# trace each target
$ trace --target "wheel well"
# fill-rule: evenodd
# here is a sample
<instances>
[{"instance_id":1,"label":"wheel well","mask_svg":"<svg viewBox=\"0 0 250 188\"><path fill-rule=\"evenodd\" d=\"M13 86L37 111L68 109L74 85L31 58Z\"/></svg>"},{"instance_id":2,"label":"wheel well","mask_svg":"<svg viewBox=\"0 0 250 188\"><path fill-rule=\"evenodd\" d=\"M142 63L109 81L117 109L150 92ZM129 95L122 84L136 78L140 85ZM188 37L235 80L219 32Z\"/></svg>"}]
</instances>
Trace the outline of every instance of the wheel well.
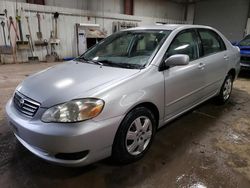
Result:
<instances>
[{"instance_id":1,"label":"wheel well","mask_svg":"<svg viewBox=\"0 0 250 188\"><path fill-rule=\"evenodd\" d=\"M235 69L231 69L228 73L228 75L232 75L233 76L233 80L234 80L236 76L236 72Z\"/></svg>"},{"instance_id":2,"label":"wheel well","mask_svg":"<svg viewBox=\"0 0 250 188\"><path fill-rule=\"evenodd\" d=\"M138 107L145 107L149 109L154 115L157 121L157 128L159 123L159 118L160 114L159 116L159 111L156 105L150 102L143 102L145 103L141 103L135 106L132 110Z\"/></svg>"}]
</instances>

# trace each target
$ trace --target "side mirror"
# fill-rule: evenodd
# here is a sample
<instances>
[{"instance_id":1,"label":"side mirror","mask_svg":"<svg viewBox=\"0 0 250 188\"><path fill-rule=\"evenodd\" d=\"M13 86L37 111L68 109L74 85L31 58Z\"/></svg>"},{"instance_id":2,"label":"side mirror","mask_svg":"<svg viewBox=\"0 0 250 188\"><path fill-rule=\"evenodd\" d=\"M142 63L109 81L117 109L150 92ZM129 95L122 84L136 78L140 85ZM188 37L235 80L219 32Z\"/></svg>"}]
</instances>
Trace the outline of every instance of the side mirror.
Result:
<instances>
[{"instance_id":1,"label":"side mirror","mask_svg":"<svg viewBox=\"0 0 250 188\"><path fill-rule=\"evenodd\" d=\"M189 56L184 54L175 54L177 55L173 55L166 59L165 62L165 66L179 66L188 65L189 63Z\"/></svg>"}]
</instances>

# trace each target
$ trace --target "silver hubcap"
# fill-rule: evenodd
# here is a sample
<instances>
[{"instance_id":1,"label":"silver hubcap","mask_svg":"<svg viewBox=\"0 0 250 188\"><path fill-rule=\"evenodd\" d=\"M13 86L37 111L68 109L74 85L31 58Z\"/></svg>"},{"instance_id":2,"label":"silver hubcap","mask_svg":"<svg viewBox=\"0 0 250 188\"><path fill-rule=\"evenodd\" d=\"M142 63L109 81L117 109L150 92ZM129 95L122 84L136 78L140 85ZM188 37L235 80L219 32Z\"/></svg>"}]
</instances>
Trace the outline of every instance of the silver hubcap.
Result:
<instances>
[{"instance_id":1,"label":"silver hubcap","mask_svg":"<svg viewBox=\"0 0 250 188\"><path fill-rule=\"evenodd\" d=\"M223 96L224 100L227 100L230 96L232 88L232 82L230 78L228 78L225 82L223 90Z\"/></svg>"},{"instance_id":2,"label":"silver hubcap","mask_svg":"<svg viewBox=\"0 0 250 188\"><path fill-rule=\"evenodd\" d=\"M151 139L152 135L152 125L151 121L148 117L142 116L139 117L133 121L128 130L126 137L126 148L128 152L132 155L137 155L143 152L147 147Z\"/></svg>"}]
</instances>

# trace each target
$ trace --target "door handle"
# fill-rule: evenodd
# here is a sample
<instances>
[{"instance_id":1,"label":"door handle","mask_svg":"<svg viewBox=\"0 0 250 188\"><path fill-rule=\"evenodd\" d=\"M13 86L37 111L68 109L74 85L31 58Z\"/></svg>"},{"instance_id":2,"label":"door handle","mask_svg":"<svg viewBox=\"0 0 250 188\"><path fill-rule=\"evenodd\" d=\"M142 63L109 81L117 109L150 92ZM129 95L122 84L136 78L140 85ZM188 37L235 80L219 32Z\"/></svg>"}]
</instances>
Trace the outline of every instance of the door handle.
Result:
<instances>
[{"instance_id":1,"label":"door handle","mask_svg":"<svg viewBox=\"0 0 250 188\"><path fill-rule=\"evenodd\" d=\"M226 54L224 57L225 60L229 60L229 58Z\"/></svg>"},{"instance_id":2,"label":"door handle","mask_svg":"<svg viewBox=\"0 0 250 188\"><path fill-rule=\"evenodd\" d=\"M205 65L204 63L200 63L198 66L199 69L204 69Z\"/></svg>"}]
</instances>

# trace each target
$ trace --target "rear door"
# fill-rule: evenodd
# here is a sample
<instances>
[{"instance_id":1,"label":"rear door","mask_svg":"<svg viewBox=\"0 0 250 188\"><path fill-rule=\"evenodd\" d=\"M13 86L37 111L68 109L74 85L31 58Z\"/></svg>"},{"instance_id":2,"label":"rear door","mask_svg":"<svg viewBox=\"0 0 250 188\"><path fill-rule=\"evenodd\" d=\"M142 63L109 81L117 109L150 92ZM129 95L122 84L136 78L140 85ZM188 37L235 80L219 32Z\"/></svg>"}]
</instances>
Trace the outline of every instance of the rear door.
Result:
<instances>
[{"instance_id":1,"label":"rear door","mask_svg":"<svg viewBox=\"0 0 250 188\"><path fill-rule=\"evenodd\" d=\"M214 95L220 88L223 81L224 81L227 69L227 65L230 57L227 50L224 42L220 36L214 31L209 29L197 29L198 34L200 42L200 54L201 58L200 59L203 66L204 71L205 83L203 91L203 97L205 98Z\"/></svg>"}]
</instances>

